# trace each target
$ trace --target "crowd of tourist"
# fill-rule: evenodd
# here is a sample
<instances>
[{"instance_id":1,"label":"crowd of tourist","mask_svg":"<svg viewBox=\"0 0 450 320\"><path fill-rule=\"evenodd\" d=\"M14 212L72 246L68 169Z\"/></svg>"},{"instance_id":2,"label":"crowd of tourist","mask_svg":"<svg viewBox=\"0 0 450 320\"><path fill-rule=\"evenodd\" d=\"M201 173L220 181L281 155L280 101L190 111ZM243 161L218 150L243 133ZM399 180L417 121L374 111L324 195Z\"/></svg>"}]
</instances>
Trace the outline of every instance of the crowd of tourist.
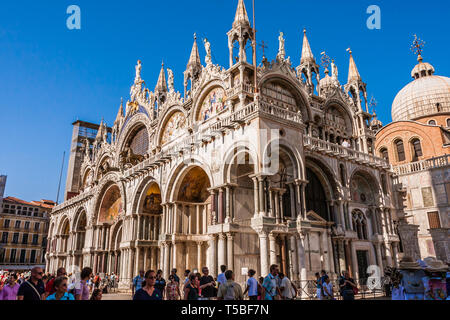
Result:
<instances>
[{"instance_id":1,"label":"crowd of tourist","mask_svg":"<svg viewBox=\"0 0 450 320\"><path fill-rule=\"evenodd\" d=\"M146 272L142 271L132 281L133 300L244 300L245 295L251 300L291 300L297 297L298 291L294 284L282 273L280 273L277 265L270 266L270 273L264 278L255 279L256 270L248 269L247 279L245 290L235 281L235 275L232 270L228 270L224 264L220 267L221 271L216 280L211 276L207 267L202 267L202 273L185 270L184 275L184 281L178 277L176 269L172 269L167 281L162 277L163 273L162 270L155 271L151 270Z\"/></svg>"},{"instance_id":2,"label":"crowd of tourist","mask_svg":"<svg viewBox=\"0 0 450 320\"><path fill-rule=\"evenodd\" d=\"M132 294L133 300L243 300L247 297L251 300L293 300L300 296L304 288L298 288L287 276L280 272L277 265L271 265L269 274L265 277L255 278L256 270L248 270L245 291L235 280L235 273L222 264L220 268L221 272L216 279L211 276L207 267L203 267L201 272L185 270L182 280L178 275L176 269L172 269L167 280L163 278L163 270L156 270L140 271L138 275L132 279ZM0 271L0 300L101 300L103 294L116 290L119 280L118 274L94 274L91 268L85 267L77 277L67 273L64 268L59 268L55 275L45 274L41 268L35 267L28 273L19 273ZM399 268L386 268L386 293L394 300L449 300L446 293L449 292L450 276L448 265L436 259L428 258L423 261L415 261L410 258L406 257L400 263ZM344 270L335 283L324 269L320 273L316 273L315 288L316 286L315 298L321 300L335 300L338 296L345 300L354 300L358 292L358 283Z\"/></svg>"},{"instance_id":3,"label":"crowd of tourist","mask_svg":"<svg viewBox=\"0 0 450 320\"><path fill-rule=\"evenodd\" d=\"M103 292L107 292L115 289L118 282L118 278L115 274L105 275L102 280L99 274L94 274L91 268L87 267L82 270L78 279L71 274L68 275L65 268L59 268L55 275L44 273L43 269L39 267L35 267L31 271L24 273L19 273L4 271L0 271L0 300L28 300L32 301L37 300L101 300Z\"/></svg>"}]
</instances>

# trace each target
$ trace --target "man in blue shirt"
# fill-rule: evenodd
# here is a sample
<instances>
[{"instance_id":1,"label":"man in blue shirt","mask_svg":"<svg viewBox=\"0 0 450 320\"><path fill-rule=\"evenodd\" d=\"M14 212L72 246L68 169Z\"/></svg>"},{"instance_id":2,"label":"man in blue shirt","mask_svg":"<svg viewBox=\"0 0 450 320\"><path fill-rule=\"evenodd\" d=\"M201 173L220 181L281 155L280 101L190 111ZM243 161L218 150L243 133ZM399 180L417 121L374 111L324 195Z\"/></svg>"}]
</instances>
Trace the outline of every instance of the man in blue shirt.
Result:
<instances>
[{"instance_id":1,"label":"man in blue shirt","mask_svg":"<svg viewBox=\"0 0 450 320\"><path fill-rule=\"evenodd\" d=\"M270 268L270 272L268 276L264 279L263 286L262 284L263 290L261 296L264 297L264 300L278 300L278 297L282 296L281 295L281 293L277 283L277 276L279 272L278 267L278 265L271 265Z\"/></svg>"},{"instance_id":2,"label":"man in blue shirt","mask_svg":"<svg viewBox=\"0 0 450 320\"><path fill-rule=\"evenodd\" d=\"M132 288L132 293L134 297L135 292L142 288L142 282L144 281L144 277L145 273L143 270L140 270L139 273L140 274L133 279Z\"/></svg>"},{"instance_id":3,"label":"man in blue shirt","mask_svg":"<svg viewBox=\"0 0 450 320\"><path fill-rule=\"evenodd\" d=\"M218 285L222 284L226 284L227 281L225 276L225 272L227 268L225 265L221 265L220 268L222 273L218 275L217 282L220 284Z\"/></svg>"}]
</instances>

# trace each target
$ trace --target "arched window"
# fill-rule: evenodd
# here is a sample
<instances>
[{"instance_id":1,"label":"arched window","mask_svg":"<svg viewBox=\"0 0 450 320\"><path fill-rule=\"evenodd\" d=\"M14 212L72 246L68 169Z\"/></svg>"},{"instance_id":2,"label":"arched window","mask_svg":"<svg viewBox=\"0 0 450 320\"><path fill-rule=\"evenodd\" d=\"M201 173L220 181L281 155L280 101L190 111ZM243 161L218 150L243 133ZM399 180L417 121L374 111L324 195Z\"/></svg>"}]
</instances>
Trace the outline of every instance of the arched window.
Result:
<instances>
[{"instance_id":1,"label":"arched window","mask_svg":"<svg viewBox=\"0 0 450 320\"><path fill-rule=\"evenodd\" d=\"M397 140L395 143L397 151L397 157L398 162L401 162L406 160L405 156L404 145L402 140Z\"/></svg>"},{"instance_id":2,"label":"arched window","mask_svg":"<svg viewBox=\"0 0 450 320\"><path fill-rule=\"evenodd\" d=\"M381 157L385 159L388 163L389 161L389 157L388 150L386 148L382 148L380 151L380 153Z\"/></svg>"},{"instance_id":3,"label":"arched window","mask_svg":"<svg viewBox=\"0 0 450 320\"><path fill-rule=\"evenodd\" d=\"M446 126L449 127L450 127L450 119L449 117L446 121Z\"/></svg>"},{"instance_id":4,"label":"arched window","mask_svg":"<svg viewBox=\"0 0 450 320\"><path fill-rule=\"evenodd\" d=\"M418 161L421 156L423 155L421 145L421 143L419 139L416 138L411 141L412 149L412 160L414 161Z\"/></svg>"},{"instance_id":5,"label":"arched window","mask_svg":"<svg viewBox=\"0 0 450 320\"><path fill-rule=\"evenodd\" d=\"M432 125L436 125L436 121L435 120L431 120L427 122L429 123L427 124Z\"/></svg>"},{"instance_id":6,"label":"arched window","mask_svg":"<svg viewBox=\"0 0 450 320\"><path fill-rule=\"evenodd\" d=\"M353 228L355 232L357 232L358 239L362 240L366 240L368 239L367 230L367 222L366 218L364 214L358 210L352 213Z\"/></svg>"}]
</instances>

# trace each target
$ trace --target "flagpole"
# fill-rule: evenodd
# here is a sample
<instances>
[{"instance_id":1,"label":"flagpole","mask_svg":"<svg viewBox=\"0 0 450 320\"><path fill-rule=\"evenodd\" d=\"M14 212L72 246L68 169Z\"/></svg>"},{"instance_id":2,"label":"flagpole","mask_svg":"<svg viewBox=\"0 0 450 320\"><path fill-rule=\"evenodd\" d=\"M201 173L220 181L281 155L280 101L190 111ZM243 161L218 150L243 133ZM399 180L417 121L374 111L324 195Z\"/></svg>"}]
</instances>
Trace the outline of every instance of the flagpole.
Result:
<instances>
[{"instance_id":1,"label":"flagpole","mask_svg":"<svg viewBox=\"0 0 450 320\"><path fill-rule=\"evenodd\" d=\"M62 164L60 174L58 187L56 203L58 206L59 196L60 190L62 177L64 164L65 158L65 152L64 150Z\"/></svg>"},{"instance_id":2,"label":"flagpole","mask_svg":"<svg viewBox=\"0 0 450 320\"><path fill-rule=\"evenodd\" d=\"M254 74L255 94L259 93L258 92L257 75L257 70L256 51L256 29L255 24L256 26L255 19L255 0L252 1L253 9L253 32L254 36L253 45L253 58L254 70Z\"/></svg>"}]
</instances>

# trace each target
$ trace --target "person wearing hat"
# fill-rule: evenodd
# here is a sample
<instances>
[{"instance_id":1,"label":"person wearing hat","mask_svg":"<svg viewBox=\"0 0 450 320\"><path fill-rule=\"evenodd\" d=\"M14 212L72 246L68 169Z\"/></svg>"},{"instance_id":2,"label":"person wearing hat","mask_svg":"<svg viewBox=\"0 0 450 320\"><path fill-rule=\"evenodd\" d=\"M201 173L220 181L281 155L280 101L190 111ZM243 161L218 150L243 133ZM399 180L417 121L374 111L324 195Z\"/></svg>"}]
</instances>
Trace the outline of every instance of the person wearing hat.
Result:
<instances>
[{"instance_id":1,"label":"person wearing hat","mask_svg":"<svg viewBox=\"0 0 450 320\"><path fill-rule=\"evenodd\" d=\"M424 280L425 290L425 300L446 300L447 296L446 281L446 272L448 268L446 264L441 261L431 257L424 259L427 265L425 269L426 277Z\"/></svg>"},{"instance_id":2,"label":"person wearing hat","mask_svg":"<svg viewBox=\"0 0 450 320\"><path fill-rule=\"evenodd\" d=\"M400 284L404 289L405 300L424 300L424 287L423 278L425 277L425 273L418 262L414 261L412 257L404 257L400 263L399 267L402 278Z\"/></svg>"}]
</instances>

